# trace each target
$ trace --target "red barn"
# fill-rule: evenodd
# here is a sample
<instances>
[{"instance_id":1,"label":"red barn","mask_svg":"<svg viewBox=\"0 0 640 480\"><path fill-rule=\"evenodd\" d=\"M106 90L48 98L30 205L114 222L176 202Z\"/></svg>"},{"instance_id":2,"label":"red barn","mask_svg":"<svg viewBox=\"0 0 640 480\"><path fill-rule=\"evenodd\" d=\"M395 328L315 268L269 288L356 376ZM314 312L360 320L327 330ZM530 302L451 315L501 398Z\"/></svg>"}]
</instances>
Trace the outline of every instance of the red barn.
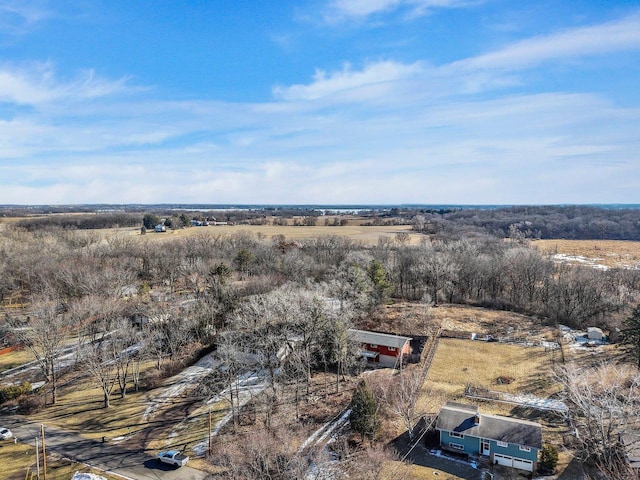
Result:
<instances>
[{"instance_id":1,"label":"red barn","mask_svg":"<svg viewBox=\"0 0 640 480\"><path fill-rule=\"evenodd\" d=\"M369 361L384 367L390 367L394 368L399 366L404 357L411 353L410 342L412 338L396 335L372 332L368 331L349 329L348 334L351 340L360 344L362 350L360 354Z\"/></svg>"}]
</instances>

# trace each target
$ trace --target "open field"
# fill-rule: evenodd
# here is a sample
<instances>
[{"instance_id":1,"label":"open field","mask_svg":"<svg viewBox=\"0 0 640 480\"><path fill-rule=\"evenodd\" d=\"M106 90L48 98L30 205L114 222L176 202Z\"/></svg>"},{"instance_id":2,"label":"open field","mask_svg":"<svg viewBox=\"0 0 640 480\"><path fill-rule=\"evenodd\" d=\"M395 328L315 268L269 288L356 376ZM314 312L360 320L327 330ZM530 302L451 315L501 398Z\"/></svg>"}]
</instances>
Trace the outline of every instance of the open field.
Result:
<instances>
[{"instance_id":1,"label":"open field","mask_svg":"<svg viewBox=\"0 0 640 480\"><path fill-rule=\"evenodd\" d=\"M537 240L532 242L531 245L537 248L542 252L549 254L562 254L572 257L583 257L592 261L596 264L614 268L640 268L640 242L634 241L596 240L559 240ZM580 263L580 260L571 262L572 263Z\"/></svg>"},{"instance_id":2,"label":"open field","mask_svg":"<svg viewBox=\"0 0 640 480\"><path fill-rule=\"evenodd\" d=\"M554 355L539 347L525 347L507 344L443 338L439 344L424 388L436 394L442 394L450 399L463 399L465 385L469 383L498 391L513 393L528 393L544 398L558 392L561 388L552 378ZM498 382L499 376L512 381L507 384Z\"/></svg>"},{"instance_id":3,"label":"open field","mask_svg":"<svg viewBox=\"0 0 640 480\"><path fill-rule=\"evenodd\" d=\"M183 228L184 229L171 229L163 233L157 233L150 231L144 236L144 240L164 240L182 238L197 235L225 236L244 232L253 234L260 238L269 239L277 235L284 235L287 240L299 240L332 235L348 237L355 241L367 244L376 244L379 237L386 237L393 240L398 233L406 233L410 236L406 243L418 244L424 235L413 232L411 225L381 226L367 226L361 225L372 220L359 217L350 217L340 216L339 219L347 220L348 224L343 226L324 226L324 219L326 218L332 221L334 217L328 216L318 218L318 226L269 225L227 225ZM139 226L107 229L84 230L77 231L86 235L107 238L117 236L141 236ZM0 218L0 225L15 223L23 218Z\"/></svg>"},{"instance_id":4,"label":"open field","mask_svg":"<svg viewBox=\"0 0 640 480\"><path fill-rule=\"evenodd\" d=\"M231 235L243 232L253 234L260 238L269 239L278 235L284 235L287 240L300 240L326 236L343 236L365 244L375 244L381 236L393 240L397 233L406 233L410 236L408 242L412 244L418 244L424 235L412 232L410 225L386 226L363 226L355 224L350 224L345 226L295 226L289 225L285 226L265 225L238 225L194 227L173 230L163 233L148 232L144 237L151 240L180 238L197 235ZM125 229L132 235L140 235L139 229Z\"/></svg>"}]
</instances>

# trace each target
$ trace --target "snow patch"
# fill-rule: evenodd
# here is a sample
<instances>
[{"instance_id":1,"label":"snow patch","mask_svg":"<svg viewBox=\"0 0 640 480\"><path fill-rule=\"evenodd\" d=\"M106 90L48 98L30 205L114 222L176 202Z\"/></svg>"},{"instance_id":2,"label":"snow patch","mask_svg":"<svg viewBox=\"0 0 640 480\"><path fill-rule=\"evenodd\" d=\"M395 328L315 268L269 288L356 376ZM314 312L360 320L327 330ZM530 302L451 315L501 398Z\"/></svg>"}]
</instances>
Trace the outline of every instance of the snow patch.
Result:
<instances>
[{"instance_id":1,"label":"snow patch","mask_svg":"<svg viewBox=\"0 0 640 480\"><path fill-rule=\"evenodd\" d=\"M71 480L107 480L106 478L95 474L89 473L75 472Z\"/></svg>"}]
</instances>

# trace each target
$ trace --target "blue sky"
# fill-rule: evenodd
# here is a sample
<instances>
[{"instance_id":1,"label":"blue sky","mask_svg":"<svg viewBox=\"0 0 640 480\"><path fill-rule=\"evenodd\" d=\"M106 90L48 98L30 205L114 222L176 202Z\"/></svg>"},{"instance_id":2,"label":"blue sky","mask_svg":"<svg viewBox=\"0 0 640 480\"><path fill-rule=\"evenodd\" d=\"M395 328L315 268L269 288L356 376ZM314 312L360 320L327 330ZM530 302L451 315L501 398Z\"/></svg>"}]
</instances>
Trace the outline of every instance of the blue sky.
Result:
<instances>
[{"instance_id":1,"label":"blue sky","mask_svg":"<svg viewBox=\"0 0 640 480\"><path fill-rule=\"evenodd\" d=\"M640 203L640 4L636 1L541 0L534 2L506 0L285 0L0 0L0 203L33 204L105 203L353 203L541 204L558 203Z\"/></svg>"}]
</instances>

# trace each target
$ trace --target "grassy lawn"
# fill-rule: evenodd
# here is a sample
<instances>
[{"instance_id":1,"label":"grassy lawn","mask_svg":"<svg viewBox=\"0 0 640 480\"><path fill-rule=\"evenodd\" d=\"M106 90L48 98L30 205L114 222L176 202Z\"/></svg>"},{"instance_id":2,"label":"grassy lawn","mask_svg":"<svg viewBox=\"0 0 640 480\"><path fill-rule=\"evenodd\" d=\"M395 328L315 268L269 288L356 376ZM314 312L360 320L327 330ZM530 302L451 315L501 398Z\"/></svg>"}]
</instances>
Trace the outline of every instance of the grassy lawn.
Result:
<instances>
[{"instance_id":1,"label":"grassy lawn","mask_svg":"<svg viewBox=\"0 0 640 480\"><path fill-rule=\"evenodd\" d=\"M89 438L98 439L105 435L108 439L133 434L149 426L150 422L143 421L142 417L145 409L148 405L148 392L128 392L124 400L115 392L111 395L110 408L104 409L102 391L96 387L91 378L87 377L78 379L66 386L59 388L57 405L49 405L39 412L29 417L33 421L49 424L68 430L78 432ZM141 375L152 369L153 363L149 362L142 365Z\"/></svg>"},{"instance_id":2,"label":"grassy lawn","mask_svg":"<svg viewBox=\"0 0 640 480\"><path fill-rule=\"evenodd\" d=\"M529 393L542 397L546 397L558 391L560 387L552 378L553 354L545 352L543 348L535 347L524 347L506 344L454 339L441 339L432 364L424 389L434 395L438 395L453 399L463 399L465 384L470 383L494 390L512 393ZM498 376L514 380L509 384L501 384L497 382Z\"/></svg>"},{"instance_id":3,"label":"grassy lawn","mask_svg":"<svg viewBox=\"0 0 640 480\"><path fill-rule=\"evenodd\" d=\"M77 390L60 392L57 404L48 406L41 411L29 417L33 421L54 425L63 429L80 433L89 438L98 439L104 436L111 438L122 436L139 431L148 424L142 421L142 414L146 406L146 393L129 393L124 400L113 396L110 408L104 409L100 391L96 388L82 388L85 386L79 385Z\"/></svg>"},{"instance_id":4,"label":"grassy lawn","mask_svg":"<svg viewBox=\"0 0 640 480\"><path fill-rule=\"evenodd\" d=\"M409 465L396 461L392 461L385 465L381 478L385 480L394 480L400 478L411 480L441 479L444 480L465 480L462 478L446 472L428 467L417 465Z\"/></svg>"},{"instance_id":5,"label":"grassy lawn","mask_svg":"<svg viewBox=\"0 0 640 480\"><path fill-rule=\"evenodd\" d=\"M33 354L27 349L23 349L21 350L17 350L0 356L0 372L25 364L34 360Z\"/></svg>"},{"instance_id":6,"label":"grassy lawn","mask_svg":"<svg viewBox=\"0 0 640 480\"><path fill-rule=\"evenodd\" d=\"M31 477L27 474L33 473L33 478L36 478L37 468L36 464L35 445L28 445L20 442L16 444L11 441L4 441L0 443L0 478L7 480L23 480ZM120 480L120 477L108 475L101 472L59 457L54 455L47 455L47 480L69 480L76 471L81 472L88 472L100 475L110 480ZM40 458L41 478L43 473L42 468L42 458Z\"/></svg>"}]
</instances>

